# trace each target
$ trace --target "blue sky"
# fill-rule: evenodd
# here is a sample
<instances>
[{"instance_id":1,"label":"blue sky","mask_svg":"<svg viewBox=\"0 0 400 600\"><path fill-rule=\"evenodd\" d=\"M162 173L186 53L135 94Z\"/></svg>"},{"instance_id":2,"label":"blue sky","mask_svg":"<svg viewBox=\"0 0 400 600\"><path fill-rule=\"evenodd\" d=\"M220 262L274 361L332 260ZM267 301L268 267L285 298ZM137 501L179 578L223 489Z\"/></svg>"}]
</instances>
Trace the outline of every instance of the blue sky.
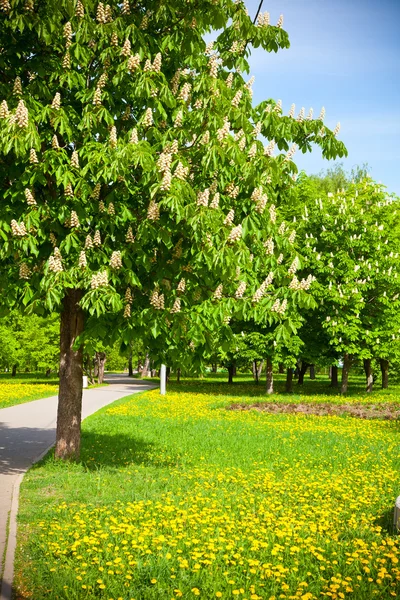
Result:
<instances>
[{"instance_id":1,"label":"blue sky","mask_svg":"<svg viewBox=\"0 0 400 600\"><path fill-rule=\"evenodd\" d=\"M284 28L289 34L291 45L290 49L270 54L258 49L253 51L250 59L251 69L250 75L255 75L254 98L255 103L267 98L281 99L286 115L294 101L297 113L303 105L308 113L310 107L314 107L314 114L318 115L322 106L326 108L325 124L333 129L338 121L342 124L339 137L347 146L349 157L342 161L346 169L366 163L373 178L385 184L389 191L400 194L400 0L264 0L262 11L270 11L272 25L277 22L280 14L284 14ZM311 155L295 155L295 161L299 167L309 173L316 173L333 165L332 161L323 160L317 147ZM259 4L259 0L244 0L252 18Z\"/></svg>"}]
</instances>

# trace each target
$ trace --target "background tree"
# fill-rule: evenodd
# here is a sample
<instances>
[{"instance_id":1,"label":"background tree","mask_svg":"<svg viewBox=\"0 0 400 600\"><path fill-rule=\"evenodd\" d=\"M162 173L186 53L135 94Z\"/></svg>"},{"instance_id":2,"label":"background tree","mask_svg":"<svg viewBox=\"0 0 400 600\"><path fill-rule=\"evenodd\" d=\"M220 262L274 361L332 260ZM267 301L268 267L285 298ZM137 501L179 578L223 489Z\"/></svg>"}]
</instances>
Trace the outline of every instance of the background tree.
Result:
<instances>
[{"instance_id":1,"label":"background tree","mask_svg":"<svg viewBox=\"0 0 400 600\"><path fill-rule=\"evenodd\" d=\"M399 239L398 212L398 199L387 194L384 187L367 178L349 184L344 188L322 195L310 179L304 178L299 187L299 194L305 205L299 226L304 242L305 265L308 272L312 273L316 280L312 289L319 307L314 320L314 327L323 329L329 337L329 342L334 355L343 357L342 393L347 393L348 373L353 361L358 358L364 364L367 382L367 391L372 391L372 358L381 358L389 361L389 353L394 359L398 354L398 336L400 325L398 316L399 306L400 280L397 273Z\"/></svg>"}]
</instances>

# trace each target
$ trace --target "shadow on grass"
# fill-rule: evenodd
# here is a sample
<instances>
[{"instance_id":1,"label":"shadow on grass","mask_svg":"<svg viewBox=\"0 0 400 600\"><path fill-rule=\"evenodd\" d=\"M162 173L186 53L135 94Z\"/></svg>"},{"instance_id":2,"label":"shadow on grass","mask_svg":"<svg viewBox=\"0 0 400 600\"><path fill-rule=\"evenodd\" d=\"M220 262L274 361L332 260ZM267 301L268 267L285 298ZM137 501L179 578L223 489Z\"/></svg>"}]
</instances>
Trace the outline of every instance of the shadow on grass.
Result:
<instances>
[{"instance_id":1,"label":"shadow on grass","mask_svg":"<svg viewBox=\"0 0 400 600\"><path fill-rule=\"evenodd\" d=\"M394 525L394 506L386 509L375 521L375 524L380 527L387 533L391 536L398 535L398 532Z\"/></svg>"},{"instance_id":2,"label":"shadow on grass","mask_svg":"<svg viewBox=\"0 0 400 600\"><path fill-rule=\"evenodd\" d=\"M108 470L119 470L127 467L137 465L151 466L157 468L163 468L177 465L177 458L169 452L168 456L164 455L160 446L144 439L124 432L118 432L114 434L97 431L82 431L80 460L76 462L66 462L54 459L54 448L39 462L32 466L32 470L44 466L48 466L63 470L83 469L87 471Z\"/></svg>"}]
</instances>

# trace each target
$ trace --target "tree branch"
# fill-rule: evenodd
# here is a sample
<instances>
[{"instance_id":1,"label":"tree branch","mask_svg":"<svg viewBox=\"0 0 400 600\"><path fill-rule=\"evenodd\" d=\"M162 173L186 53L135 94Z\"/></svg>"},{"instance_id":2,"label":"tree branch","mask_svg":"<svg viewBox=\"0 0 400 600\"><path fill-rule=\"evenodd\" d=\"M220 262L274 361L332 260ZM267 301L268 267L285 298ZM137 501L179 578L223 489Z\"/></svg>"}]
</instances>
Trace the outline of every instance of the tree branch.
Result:
<instances>
[{"instance_id":1,"label":"tree branch","mask_svg":"<svg viewBox=\"0 0 400 600\"><path fill-rule=\"evenodd\" d=\"M255 16L253 22L253 24L255 24L262 7L264 0L261 0L259 5Z\"/></svg>"}]
</instances>

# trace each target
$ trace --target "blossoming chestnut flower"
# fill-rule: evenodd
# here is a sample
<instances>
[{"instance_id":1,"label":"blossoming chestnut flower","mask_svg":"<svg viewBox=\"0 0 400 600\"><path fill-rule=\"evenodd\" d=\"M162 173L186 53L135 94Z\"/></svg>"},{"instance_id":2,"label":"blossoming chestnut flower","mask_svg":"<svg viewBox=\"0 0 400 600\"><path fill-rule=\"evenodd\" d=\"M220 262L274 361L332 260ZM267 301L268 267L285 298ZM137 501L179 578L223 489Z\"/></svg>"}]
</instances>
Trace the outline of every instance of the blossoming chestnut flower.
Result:
<instances>
[{"instance_id":1,"label":"blossoming chestnut flower","mask_svg":"<svg viewBox=\"0 0 400 600\"><path fill-rule=\"evenodd\" d=\"M18 104L15 115L16 121L18 125L21 129L26 128L28 125L28 110L25 105L23 100L21 99Z\"/></svg>"},{"instance_id":2,"label":"blossoming chestnut flower","mask_svg":"<svg viewBox=\"0 0 400 600\"><path fill-rule=\"evenodd\" d=\"M76 150L75 149L72 153L71 160L71 165L74 169L75 168L79 169L79 158L78 154Z\"/></svg>"},{"instance_id":3,"label":"blossoming chestnut flower","mask_svg":"<svg viewBox=\"0 0 400 600\"><path fill-rule=\"evenodd\" d=\"M223 285L221 284L220 283L214 292L213 297L214 299L218 300L222 298L223 289Z\"/></svg>"},{"instance_id":4,"label":"blossoming chestnut flower","mask_svg":"<svg viewBox=\"0 0 400 600\"><path fill-rule=\"evenodd\" d=\"M228 237L228 242L235 242L241 238L242 236L242 226L240 223L239 225L233 228L230 233Z\"/></svg>"},{"instance_id":5,"label":"blossoming chestnut flower","mask_svg":"<svg viewBox=\"0 0 400 600\"><path fill-rule=\"evenodd\" d=\"M8 118L10 113L8 107L6 100L3 100L0 106L0 118L3 119Z\"/></svg>"},{"instance_id":6,"label":"blossoming chestnut flower","mask_svg":"<svg viewBox=\"0 0 400 600\"><path fill-rule=\"evenodd\" d=\"M273 238L270 238L264 242L264 246L266 249L266 253L267 255L271 255L274 253L274 249L275 245L273 240L271 239Z\"/></svg>"},{"instance_id":7,"label":"blossoming chestnut flower","mask_svg":"<svg viewBox=\"0 0 400 600\"><path fill-rule=\"evenodd\" d=\"M84 7L81 1L82 0L78 0L77 5L76 3L75 16L78 18L84 18Z\"/></svg>"},{"instance_id":8,"label":"blossoming chestnut flower","mask_svg":"<svg viewBox=\"0 0 400 600\"><path fill-rule=\"evenodd\" d=\"M11 222L11 229L13 236L18 237L22 237L26 235L27 235L27 231L25 225L23 221L19 224L17 222L14 218Z\"/></svg>"},{"instance_id":9,"label":"blossoming chestnut flower","mask_svg":"<svg viewBox=\"0 0 400 600\"><path fill-rule=\"evenodd\" d=\"M179 162L176 168L173 176L181 180L185 180L187 178L189 171L189 167L184 167L182 163L180 162Z\"/></svg>"},{"instance_id":10,"label":"blossoming chestnut flower","mask_svg":"<svg viewBox=\"0 0 400 600\"><path fill-rule=\"evenodd\" d=\"M38 158L36 152L33 148L30 149L30 153L29 162L32 164L37 164L39 163Z\"/></svg>"},{"instance_id":11,"label":"blossoming chestnut flower","mask_svg":"<svg viewBox=\"0 0 400 600\"><path fill-rule=\"evenodd\" d=\"M228 213L224 221L224 225L225 225L229 226L233 224L234 216L235 214L234 209L231 209Z\"/></svg>"},{"instance_id":12,"label":"blossoming chestnut flower","mask_svg":"<svg viewBox=\"0 0 400 600\"><path fill-rule=\"evenodd\" d=\"M117 130L115 126L112 126L111 128L109 140L110 146L111 148L115 149L117 145Z\"/></svg>"},{"instance_id":13,"label":"blossoming chestnut flower","mask_svg":"<svg viewBox=\"0 0 400 600\"><path fill-rule=\"evenodd\" d=\"M130 12L130 7L129 0L123 0L122 6L122 10L121 11L123 15L129 15L131 11Z\"/></svg>"},{"instance_id":14,"label":"blossoming chestnut flower","mask_svg":"<svg viewBox=\"0 0 400 600\"><path fill-rule=\"evenodd\" d=\"M101 241L101 235L99 230L96 230L93 239L93 245L96 247L100 247L102 242Z\"/></svg>"},{"instance_id":15,"label":"blossoming chestnut flower","mask_svg":"<svg viewBox=\"0 0 400 600\"><path fill-rule=\"evenodd\" d=\"M235 293L235 298L238 299L242 298L247 286L246 282L241 281Z\"/></svg>"},{"instance_id":16,"label":"blossoming chestnut flower","mask_svg":"<svg viewBox=\"0 0 400 600\"><path fill-rule=\"evenodd\" d=\"M93 289L97 289L100 287L107 287L108 285L108 274L106 270L103 270L103 271L96 273L93 274L91 280L91 288Z\"/></svg>"},{"instance_id":17,"label":"blossoming chestnut flower","mask_svg":"<svg viewBox=\"0 0 400 600\"><path fill-rule=\"evenodd\" d=\"M197 198L197 202L196 202L198 206L202 206L207 207L208 205L209 200L209 196L210 192L208 188L207 188L203 191L198 193Z\"/></svg>"},{"instance_id":18,"label":"blossoming chestnut flower","mask_svg":"<svg viewBox=\"0 0 400 600\"><path fill-rule=\"evenodd\" d=\"M97 87L94 94L93 99L93 105L96 106L100 106L102 103L101 87Z\"/></svg>"},{"instance_id":19,"label":"blossoming chestnut flower","mask_svg":"<svg viewBox=\"0 0 400 600\"><path fill-rule=\"evenodd\" d=\"M85 251L83 249L80 253L79 257L78 266L81 268L86 268L87 264L87 260Z\"/></svg>"},{"instance_id":20,"label":"blossoming chestnut flower","mask_svg":"<svg viewBox=\"0 0 400 600\"><path fill-rule=\"evenodd\" d=\"M113 251L110 260L110 264L111 268L118 270L122 267L122 263L121 252L119 251Z\"/></svg>"},{"instance_id":21,"label":"blossoming chestnut flower","mask_svg":"<svg viewBox=\"0 0 400 600\"><path fill-rule=\"evenodd\" d=\"M151 200L148 209L147 214L147 218L151 221L158 221L160 217L160 209L157 203L153 200Z\"/></svg>"},{"instance_id":22,"label":"blossoming chestnut flower","mask_svg":"<svg viewBox=\"0 0 400 600\"><path fill-rule=\"evenodd\" d=\"M181 312L181 300L180 298L176 298L174 302L173 306L170 311L171 314L175 314Z\"/></svg>"},{"instance_id":23,"label":"blossoming chestnut flower","mask_svg":"<svg viewBox=\"0 0 400 600\"><path fill-rule=\"evenodd\" d=\"M27 265L26 263L22 263L19 268L19 278L22 279L28 280L29 279L31 275L31 271Z\"/></svg>"},{"instance_id":24,"label":"blossoming chestnut flower","mask_svg":"<svg viewBox=\"0 0 400 600\"><path fill-rule=\"evenodd\" d=\"M268 156L272 156L276 144L274 140L273 140L265 147L264 151L264 155Z\"/></svg>"},{"instance_id":25,"label":"blossoming chestnut flower","mask_svg":"<svg viewBox=\"0 0 400 600\"><path fill-rule=\"evenodd\" d=\"M33 206L37 204L33 194L32 191L27 188L26 188L24 193L25 193L26 200L28 205L31 206Z\"/></svg>"},{"instance_id":26,"label":"blossoming chestnut flower","mask_svg":"<svg viewBox=\"0 0 400 600\"><path fill-rule=\"evenodd\" d=\"M151 108L147 108L143 119L143 125L146 127L150 127L152 124L153 126L153 115L152 110Z\"/></svg>"},{"instance_id":27,"label":"blossoming chestnut flower","mask_svg":"<svg viewBox=\"0 0 400 600\"><path fill-rule=\"evenodd\" d=\"M58 140L56 135L53 135L52 140L52 147L54 150L58 150L59 149L59 145Z\"/></svg>"},{"instance_id":28,"label":"blossoming chestnut flower","mask_svg":"<svg viewBox=\"0 0 400 600\"><path fill-rule=\"evenodd\" d=\"M126 39L121 50L121 55L126 57L130 56L131 52L131 44L129 40L130 39Z\"/></svg>"}]
</instances>

